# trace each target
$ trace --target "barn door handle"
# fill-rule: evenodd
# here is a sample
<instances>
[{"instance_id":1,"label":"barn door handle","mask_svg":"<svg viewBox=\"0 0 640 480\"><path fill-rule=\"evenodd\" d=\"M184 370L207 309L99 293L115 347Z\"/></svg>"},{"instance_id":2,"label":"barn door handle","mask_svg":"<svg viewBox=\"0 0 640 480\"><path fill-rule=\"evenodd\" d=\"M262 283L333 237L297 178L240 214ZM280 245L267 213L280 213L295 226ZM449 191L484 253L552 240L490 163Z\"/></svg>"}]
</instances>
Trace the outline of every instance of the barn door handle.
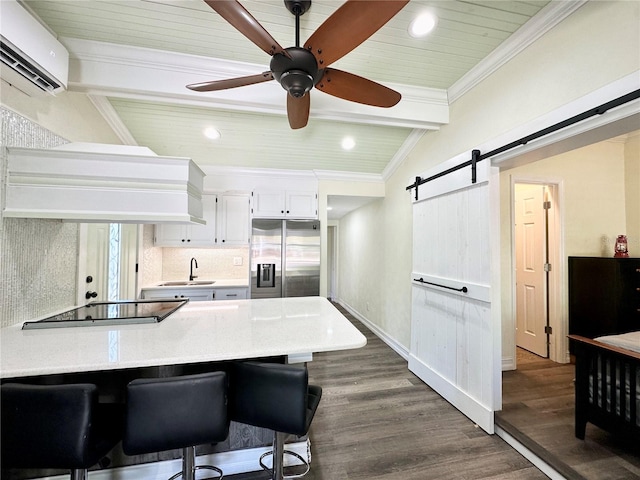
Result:
<instances>
[{"instance_id":1,"label":"barn door handle","mask_svg":"<svg viewBox=\"0 0 640 480\"><path fill-rule=\"evenodd\" d=\"M465 286L458 288L452 287L425 281L422 277L418 279L412 279L416 282L418 282L423 284L427 284L447 289L460 292L466 293L469 289Z\"/></svg>"}]
</instances>

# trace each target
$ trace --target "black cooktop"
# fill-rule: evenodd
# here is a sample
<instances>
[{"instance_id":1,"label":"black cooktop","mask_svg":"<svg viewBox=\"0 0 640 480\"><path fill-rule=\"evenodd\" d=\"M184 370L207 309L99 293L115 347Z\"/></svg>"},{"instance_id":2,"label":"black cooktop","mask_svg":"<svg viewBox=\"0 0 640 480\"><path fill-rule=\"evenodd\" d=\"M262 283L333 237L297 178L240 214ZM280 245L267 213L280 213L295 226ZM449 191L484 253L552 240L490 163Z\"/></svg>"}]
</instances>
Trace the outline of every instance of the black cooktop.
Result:
<instances>
[{"instance_id":1,"label":"black cooktop","mask_svg":"<svg viewBox=\"0 0 640 480\"><path fill-rule=\"evenodd\" d=\"M80 307L37 321L29 321L24 323L22 329L31 329L65 327L74 327L104 325L114 325L148 323L159 323L188 302L188 298L172 300L144 300L126 301L92 302Z\"/></svg>"}]
</instances>

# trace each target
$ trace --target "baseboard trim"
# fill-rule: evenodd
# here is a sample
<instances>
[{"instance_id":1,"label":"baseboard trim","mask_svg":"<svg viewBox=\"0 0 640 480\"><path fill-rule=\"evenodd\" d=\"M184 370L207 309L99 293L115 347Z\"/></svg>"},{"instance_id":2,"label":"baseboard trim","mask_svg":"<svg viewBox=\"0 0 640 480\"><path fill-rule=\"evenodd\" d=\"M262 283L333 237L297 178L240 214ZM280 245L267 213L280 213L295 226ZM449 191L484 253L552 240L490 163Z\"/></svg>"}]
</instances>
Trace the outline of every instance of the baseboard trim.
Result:
<instances>
[{"instance_id":1,"label":"baseboard trim","mask_svg":"<svg viewBox=\"0 0 640 480\"><path fill-rule=\"evenodd\" d=\"M90 480L165 480L182 469L182 459L175 459L144 464L93 471L88 472ZM197 456L196 465L214 465L223 470L225 476L262 470L259 464L259 459L262 454L271 450L271 447L259 447ZM309 445L309 440L286 444L286 449L294 452L311 462L311 457ZM285 455L285 466L298 465L302 463L291 455ZM43 477L36 480L68 480L69 474Z\"/></svg>"},{"instance_id":2,"label":"baseboard trim","mask_svg":"<svg viewBox=\"0 0 640 480\"><path fill-rule=\"evenodd\" d=\"M406 361L409 359L409 350L391 337L378 326L369 320L355 309L345 302L339 299L336 301L352 315L362 323L373 333Z\"/></svg>"},{"instance_id":3,"label":"baseboard trim","mask_svg":"<svg viewBox=\"0 0 640 480\"><path fill-rule=\"evenodd\" d=\"M502 371L509 371L514 370L516 369L516 365L515 358L513 357L502 357Z\"/></svg>"}]
</instances>

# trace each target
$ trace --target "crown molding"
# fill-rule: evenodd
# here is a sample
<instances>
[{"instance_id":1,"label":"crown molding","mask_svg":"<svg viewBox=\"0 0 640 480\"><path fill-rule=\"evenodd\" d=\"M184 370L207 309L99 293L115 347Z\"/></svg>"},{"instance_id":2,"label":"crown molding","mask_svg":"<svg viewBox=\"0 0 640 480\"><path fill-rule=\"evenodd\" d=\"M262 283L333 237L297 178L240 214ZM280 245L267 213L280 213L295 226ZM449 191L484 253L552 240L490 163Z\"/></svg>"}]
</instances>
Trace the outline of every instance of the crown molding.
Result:
<instances>
[{"instance_id":1,"label":"crown molding","mask_svg":"<svg viewBox=\"0 0 640 480\"><path fill-rule=\"evenodd\" d=\"M404 161L407 156L428 130L422 130L414 129L409 135L382 172L382 178L386 181L394 174L397 169Z\"/></svg>"},{"instance_id":2,"label":"crown molding","mask_svg":"<svg viewBox=\"0 0 640 480\"><path fill-rule=\"evenodd\" d=\"M103 96L93 95L87 95L87 96L94 106L112 129L124 145L138 146L138 143L125 125L107 98Z\"/></svg>"},{"instance_id":3,"label":"crown molding","mask_svg":"<svg viewBox=\"0 0 640 480\"><path fill-rule=\"evenodd\" d=\"M559 1L552 1L543 8L538 14L533 17L492 52L448 89L449 105L454 102L500 68L578 9L589 0L561 0Z\"/></svg>"},{"instance_id":4,"label":"crown molding","mask_svg":"<svg viewBox=\"0 0 640 480\"><path fill-rule=\"evenodd\" d=\"M384 183L383 175L377 174L343 171L321 170L296 170L282 169L260 168L252 168L217 166L205 165L199 168L208 176L260 177L280 178L289 180L296 179L306 180L362 182L377 183Z\"/></svg>"},{"instance_id":5,"label":"crown molding","mask_svg":"<svg viewBox=\"0 0 640 480\"><path fill-rule=\"evenodd\" d=\"M290 179L295 178L304 179L308 180L317 178L315 174L312 170L298 170L286 169L264 168L253 168L226 166L204 165L200 167L207 176L220 176L229 175L245 177L271 177L286 178Z\"/></svg>"},{"instance_id":6,"label":"crown molding","mask_svg":"<svg viewBox=\"0 0 640 480\"><path fill-rule=\"evenodd\" d=\"M339 181L363 183L363 182L370 183L377 183L384 184L384 180L381 174L364 173L341 171L317 170L312 170L319 181Z\"/></svg>"}]
</instances>

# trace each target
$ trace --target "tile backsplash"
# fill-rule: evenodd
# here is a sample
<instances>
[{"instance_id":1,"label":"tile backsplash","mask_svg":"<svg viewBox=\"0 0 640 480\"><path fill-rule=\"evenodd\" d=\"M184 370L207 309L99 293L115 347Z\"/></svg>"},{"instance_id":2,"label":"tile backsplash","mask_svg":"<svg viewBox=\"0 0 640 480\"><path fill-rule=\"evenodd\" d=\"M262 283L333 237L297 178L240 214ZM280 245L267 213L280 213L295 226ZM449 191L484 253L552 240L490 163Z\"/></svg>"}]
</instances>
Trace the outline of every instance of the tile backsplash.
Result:
<instances>
[{"instance_id":1,"label":"tile backsplash","mask_svg":"<svg viewBox=\"0 0 640 480\"><path fill-rule=\"evenodd\" d=\"M249 247L208 249L204 248L168 248L163 249L162 264L162 280L187 280L190 272L190 258L195 258L199 267L193 273L201 280L229 279L247 279L249 270ZM234 258L238 261L241 265L234 265Z\"/></svg>"},{"instance_id":2,"label":"tile backsplash","mask_svg":"<svg viewBox=\"0 0 640 480\"><path fill-rule=\"evenodd\" d=\"M0 326L6 326L37 317L75 304L78 242L78 225L55 220L4 218L0 217ZM28 119L4 107L0 107L0 182L4 186L6 178L6 147L48 148L68 143L68 141Z\"/></svg>"},{"instance_id":3,"label":"tile backsplash","mask_svg":"<svg viewBox=\"0 0 640 480\"><path fill-rule=\"evenodd\" d=\"M195 258L198 266L193 273L201 280L232 279L247 280L249 275L249 247L234 248L230 247L214 248L185 248L153 247L153 225L145 225L143 237L143 262L141 286L149 286L162 281L176 281L189 280L191 258ZM240 264L235 266L234 261Z\"/></svg>"}]
</instances>

